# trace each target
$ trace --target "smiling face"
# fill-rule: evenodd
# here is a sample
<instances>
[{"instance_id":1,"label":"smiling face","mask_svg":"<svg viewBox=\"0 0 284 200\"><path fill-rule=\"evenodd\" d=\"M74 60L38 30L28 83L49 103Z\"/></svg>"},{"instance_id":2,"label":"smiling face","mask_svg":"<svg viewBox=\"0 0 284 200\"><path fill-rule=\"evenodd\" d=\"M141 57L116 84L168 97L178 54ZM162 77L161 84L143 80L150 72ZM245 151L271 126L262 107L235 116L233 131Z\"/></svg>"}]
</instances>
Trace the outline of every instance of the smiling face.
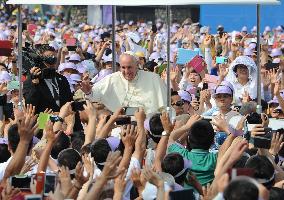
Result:
<instances>
[{"instance_id":1,"label":"smiling face","mask_svg":"<svg viewBox=\"0 0 284 200\"><path fill-rule=\"evenodd\" d=\"M120 57L120 70L123 76L126 80L131 81L135 78L136 75L138 70L138 66L137 65L134 57L130 55L124 54Z\"/></svg>"}]
</instances>

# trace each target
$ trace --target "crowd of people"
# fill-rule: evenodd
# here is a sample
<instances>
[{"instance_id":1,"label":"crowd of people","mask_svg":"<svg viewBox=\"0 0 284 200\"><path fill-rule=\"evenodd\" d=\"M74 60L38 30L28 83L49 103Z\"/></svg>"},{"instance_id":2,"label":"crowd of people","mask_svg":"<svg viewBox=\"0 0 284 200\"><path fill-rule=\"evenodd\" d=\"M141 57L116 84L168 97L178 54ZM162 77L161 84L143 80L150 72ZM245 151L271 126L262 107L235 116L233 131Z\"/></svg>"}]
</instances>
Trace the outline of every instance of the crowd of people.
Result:
<instances>
[{"instance_id":1,"label":"crowd of people","mask_svg":"<svg viewBox=\"0 0 284 200\"><path fill-rule=\"evenodd\" d=\"M250 30L246 27L232 32L226 32L226 27L218 26L215 34L214 27L207 27L193 22L188 18L181 23L173 22L170 28L170 76L167 78L167 32L166 25L161 19L154 22L117 21L114 34L110 25L66 24L61 17L49 14L43 18L39 18L25 10L23 17L23 74L19 74L18 57L18 30L15 16L1 15L0 32L0 113L1 117L0 160L0 199L50 199L54 200L73 199L157 199L161 200L170 199L281 200L284 195L284 141L284 26L272 28L267 26L261 36L260 63L257 64L257 55L256 26ZM166 83L169 78L171 91L170 98L171 106L167 108L167 88ZM258 68L261 74L261 97L257 93L257 78ZM8 51L3 45L3 41L10 41L13 48L9 55L2 54ZM23 101L18 97L22 81ZM257 103L257 98L261 98L261 114ZM116 58L116 67L112 66L112 57ZM115 41L110 40L115 33Z\"/></svg>"}]
</instances>

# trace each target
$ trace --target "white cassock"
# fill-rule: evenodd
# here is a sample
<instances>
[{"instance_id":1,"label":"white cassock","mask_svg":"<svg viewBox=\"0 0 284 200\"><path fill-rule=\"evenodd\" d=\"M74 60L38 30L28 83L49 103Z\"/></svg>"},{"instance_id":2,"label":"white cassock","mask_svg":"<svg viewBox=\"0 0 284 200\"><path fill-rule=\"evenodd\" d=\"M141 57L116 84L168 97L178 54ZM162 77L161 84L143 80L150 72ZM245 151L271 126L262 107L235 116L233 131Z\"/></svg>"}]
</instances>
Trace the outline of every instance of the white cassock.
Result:
<instances>
[{"instance_id":1,"label":"white cassock","mask_svg":"<svg viewBox=\"0 0 284 200\"><path fill-rule=\"evenodd\" d=\"M166 106L167 91L165 83L162 80L157 74L150 72L139 70L134 80L130 81L126 80L121 73L122 72L117 72L107 76L100 81L93 85L92 92L88 97L90 100L104 104L108 109L114 112L121 107L143 107L147 115L158 111L159 108Z\"/></svg>"}]
</instances>

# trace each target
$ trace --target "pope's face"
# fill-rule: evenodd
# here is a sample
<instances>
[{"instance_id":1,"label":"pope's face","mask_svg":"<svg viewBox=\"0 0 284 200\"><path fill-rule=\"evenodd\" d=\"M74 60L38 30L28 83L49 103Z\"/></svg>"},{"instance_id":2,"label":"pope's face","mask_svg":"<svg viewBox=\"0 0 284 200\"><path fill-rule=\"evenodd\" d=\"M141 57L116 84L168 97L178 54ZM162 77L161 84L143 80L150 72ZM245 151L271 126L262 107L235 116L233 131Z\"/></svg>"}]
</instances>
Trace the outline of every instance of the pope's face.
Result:
<instances>
[{"instance_id":1,"label":"pope's face","mask_svg":"<svg viewBox=\"0 0 284 200\"><path fill-rule=\"evenodd\" d=\"M133 61L133 58L130 56L122 56L120 59L120 70L122 74L126 80L131 81L135 78L138 68Z\"/></svg>"}]
</instances>

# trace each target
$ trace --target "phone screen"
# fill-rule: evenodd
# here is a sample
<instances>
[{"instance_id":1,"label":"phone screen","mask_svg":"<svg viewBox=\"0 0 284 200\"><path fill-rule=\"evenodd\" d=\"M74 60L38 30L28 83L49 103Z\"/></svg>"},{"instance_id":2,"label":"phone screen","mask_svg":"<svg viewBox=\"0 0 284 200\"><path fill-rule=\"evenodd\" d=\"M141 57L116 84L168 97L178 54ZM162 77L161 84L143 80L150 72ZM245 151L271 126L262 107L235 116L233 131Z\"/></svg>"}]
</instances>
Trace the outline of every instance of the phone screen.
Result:
<instances>
[{"instance_id":1,"label":"phone screen","mask_svg":"<svg viewBox=\"0 0 284 200\"><path fill-rule=\"evenodd\" d=\"M48 174L50 175L46 175L44 189L44 194L48 194L50 191L54 192L56 183L56 175L54 174Z\"/></svg>"},{"instance_id":2,"label":"phone screen","mask_svg":"<svg viewBox=\"0 0 284 200\"><path fill-rule=\"evenodd\" d=\"M20 177L14 176L10 178L11 187L12 185L14 188L18 188L22 190L30 190L31 177L26 177L28 176L22 177Z\"/></svg>"},{"instance_id":3,"label":"phone screen","mask_svg":"<svg viewBox=\"0 0 284 200\"><path fill-rule=\"evenodd\" d=\"M131 124L131 117L122 117L124 118L120 118L116 120L116 125L126 125Z\"/></svg>"},{"instance_id":4,"label":"phone screen","mask_svg":"<svg viewBox=\"0 0 284 200\"><path fill-rule=\"evenodd\" d=\"M124 108L125 112L125 115L130 116L134 116L135 112L140 108L137 107L126 107Z\"/></svg>"},{"instance_id":5,"label":"phone screen","mask_svg":"<svg viewBox=\"0 0 284 200\"><path fill-rule=\"evenodd\" d=\"M25 200L42 200L42 196L40 195L25 195Z\"/></svg>"}]
</instances>

